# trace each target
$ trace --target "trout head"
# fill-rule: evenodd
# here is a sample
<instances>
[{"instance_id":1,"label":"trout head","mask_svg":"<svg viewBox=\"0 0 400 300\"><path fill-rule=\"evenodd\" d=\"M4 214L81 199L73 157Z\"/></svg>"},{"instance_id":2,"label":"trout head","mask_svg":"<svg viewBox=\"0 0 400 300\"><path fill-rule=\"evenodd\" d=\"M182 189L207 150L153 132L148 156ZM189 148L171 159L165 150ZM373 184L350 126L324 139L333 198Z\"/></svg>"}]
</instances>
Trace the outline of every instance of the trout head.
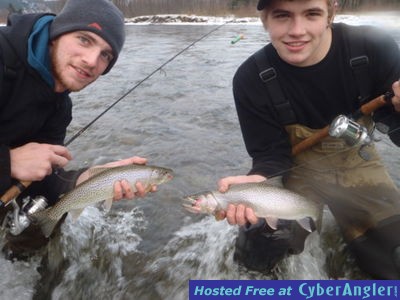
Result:
<instances>
[{"instance_id":1,"label":"trout head","mask_svg":"<svg viewBox=\"0 0 400 300\"><path fill-rule=\"evenodd\" d=\"M187 196L186 195L183 199L183 204L182 204L185 209L193 213L200 213L216 215L218 212L218 203L212 192L207 191L209 192L205 192Z\"/></svg>"},{"instance_id":2,"label":"trout head","mask_svg":"<svg viewBox=\"0 0 400 300\"><path fill-rule=\"evenodd\" d=\"M158 167L154 168L151 174L151 178L150 181L155 183L156 184L161 184L169 181L172 180L173 176L173 171L170 169L161 167Z\"/></svg>"}]
</instances>

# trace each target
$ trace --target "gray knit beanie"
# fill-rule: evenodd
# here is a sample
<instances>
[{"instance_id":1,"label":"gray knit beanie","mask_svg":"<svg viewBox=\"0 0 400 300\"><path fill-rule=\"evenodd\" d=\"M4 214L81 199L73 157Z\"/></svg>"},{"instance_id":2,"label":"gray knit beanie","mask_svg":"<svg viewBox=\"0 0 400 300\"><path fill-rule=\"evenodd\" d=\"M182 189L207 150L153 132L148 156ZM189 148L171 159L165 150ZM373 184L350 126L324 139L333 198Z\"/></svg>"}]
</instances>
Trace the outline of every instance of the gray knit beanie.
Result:
<instances>
[{"instance_id":1,"label":"gray knit beanie","mask_svg":"<svg viewBox=\"0 0 400 300\"><path fill-rule=\"evenodd\" d=\"M121 11L109 0L68 0L62 10L54 19L50 27L50 40L54 39L59 36L66 33L76 31L90 31L102 37L112 48L114 57L103 74L108 73L115 63L122 48L125 40L124 17Z\"/></svg>"}]
</instances>

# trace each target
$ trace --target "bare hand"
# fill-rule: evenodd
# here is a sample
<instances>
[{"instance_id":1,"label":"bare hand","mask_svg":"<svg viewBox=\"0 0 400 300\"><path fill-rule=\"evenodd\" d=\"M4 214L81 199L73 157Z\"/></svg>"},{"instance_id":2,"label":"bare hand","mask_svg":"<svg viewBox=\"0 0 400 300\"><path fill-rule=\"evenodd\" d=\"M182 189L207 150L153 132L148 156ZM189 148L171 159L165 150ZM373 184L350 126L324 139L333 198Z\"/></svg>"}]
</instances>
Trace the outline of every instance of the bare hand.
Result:
<instances>
[{"instance_id":1,"label":"bare hand","mask_svg":"<svg viewBox=\"0 0 400 300\"><path fill-rule=\"evenodd\" d=\"M10 150L11 174L12 178L22 181L40 181L46 176L51 174L53 170L53 167L63 167L73 158L66 147L59 145L45 144L33 143L29 143L22 146Z\"/></svg>"},{"instance_id":2,"label":"bare hand","mask_svg":"<svg viewBox=\"0 0 400 300\"><path fill-rule=\"evenodd\" d=\"M395 95L392 99L392 103L396 112L400 112L400 81L397 81L393 83L392 88Z\"/></svg>"},{"instance_id":3,"label":"bare hand","mask_svg":"<svg viewBox=\"0 0 400 300\"><path fill-rule=\"evenodd\" d=\"M231 204L229 204L226 212L219 212L218 218L222 219L226 217L229 224L234 225L245 225L248 221L252 224L256 224L258 222L258 218L254 213L253 209L240 204L236 206ZM266 180L265 176L257 175L244 175L242 176L233 176L227 177L220 179L218 183L219 191L223 193L227 191L232 184L237 184L255 182L261 182Z\"/></svg>"},{"instance_id":4,"label":"bare hand","mask_svg":"<svg viewBox=\"0 0 400 300\"><path fill-rule=\"evenodd\" d=\"M135 197L143 197L149 192L155 192L157 189L156 185L151 187L150 191L146 191L145 188L141 182L137 182L135 185L136 189L136 193L132 188L127 180L119 180L114 183L114 195L113 200L117 201L125 198L128 199L132 199ZM91 167L93 168L97 168L99 167L104 168L120 166L132 164L147 164L147 159L141 157L135 156L125 159L108 163L99 166ZM88 170L83 172L78 179L76 185L90 178L90 171Z\"/></svg>"}]
</instances>

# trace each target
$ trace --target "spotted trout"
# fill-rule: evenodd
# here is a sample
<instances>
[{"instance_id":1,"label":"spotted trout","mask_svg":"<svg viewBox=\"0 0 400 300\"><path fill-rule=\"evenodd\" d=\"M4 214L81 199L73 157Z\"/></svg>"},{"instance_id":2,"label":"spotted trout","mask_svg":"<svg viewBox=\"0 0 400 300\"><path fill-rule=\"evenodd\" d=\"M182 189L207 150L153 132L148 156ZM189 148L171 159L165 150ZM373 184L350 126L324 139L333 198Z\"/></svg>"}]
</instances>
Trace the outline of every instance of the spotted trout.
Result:
<instances>
[{"instance_id":1,"label":"spotted trout","mask_svg":"<svg viewBox=\"0 0 400 300\"><path fill-rule=\"evenodd\" d=\"M126 180L130 183L132 190L136 191L135 183L140 181L148 192L153 185L159 185L172 179L173 175L172 170L162 167L133 164L131 165L120 166L109 168L103 168L93 169L93 175L87 180L78 185L72 190L64 195L55 205L45 210L32 214L33 221L39 225L43 233L46 237L50 236L54 228L65 213L70 212L73 218L77 219L86 206L102 201L104 201L104 206L105 210L111 209L113 194L113 186L115 181Z\"/></svg>"},{"instance_id":2,"label":"spotted trout","mask_svg":"<svg viewBox=\"0 0 400 300\"><path fill-rule=\"evenodd\" d=\"M217 217L219 212L227 209L229 203L236 205L241 204L252 208L256 216L260 218L265 218L267 223L272 228L276 230L278 219L295 220L305 229L310 232L315 228L316 222L319 216L319 207L314 203L306 199L302 196L282 187L275 186L264 182L258 183L248 183L232 185L227 192L223 193L216 191L208 191L187 196L183 198L183 206L189 211L193 213L204 213L211 214ZM314 221L314 225L310 220L310 217Z\"/></svg>"}]
</instances>

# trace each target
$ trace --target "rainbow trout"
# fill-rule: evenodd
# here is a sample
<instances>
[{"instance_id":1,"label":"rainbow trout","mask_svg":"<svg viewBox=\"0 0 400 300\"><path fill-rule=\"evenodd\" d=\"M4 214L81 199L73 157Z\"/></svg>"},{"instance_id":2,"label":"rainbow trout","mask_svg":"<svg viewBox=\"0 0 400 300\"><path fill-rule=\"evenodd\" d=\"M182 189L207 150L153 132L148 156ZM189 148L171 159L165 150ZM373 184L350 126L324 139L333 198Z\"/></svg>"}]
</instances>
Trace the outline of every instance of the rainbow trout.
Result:
<instances>
[{"instance_id":1,"label":"rainbow trout","mask_svg":"<svg viewBox=\"0 0 400 300\"><path fill-rule=\"evenodd\" d=\"M237 205L242 204L252 208L256 216L260 218L265 218L267 223L272 228L276 230L278 219L295 220L305 229L310 232L315 228L316 222L319 216L319 207L314 203L306 199L302 196L287 189L269 184L264 181L259 183L248 183L232 185L227 192L223 193L216 191L208 191L184 197L183 206L189 211L193 213L204 213L211 214L218 217L218 213L222 210L226 210L229 204ZM314 225L310 221L310 217L314 221Z\"/></svg>"},{"instance_id":2,"label":"rainbow trout","mask_svg":"<svg viewBox=\"0 0 400 300\"><path fill-rule=\"evenodd\" d=\"M155 166L139 165L134 164L132 165L121 166L110 168L104 168L92 169L93 175L87 180L78 185L72 190L64 195L55 205L45 210L32 214L32 218L35 223L39 224L43 233L46 237L50 236L54 228L65 213L69 212L75 220L81 213L86 206L102 201L104 201L104 207L107 212L111 208L113 195L113 186L115 181L126 179L129 182L133 190L136 191L135 183L139 181L143 184L146 190L149 191L153 185L159 185L172 179L174 173L169 169Z\"/></svg>"}]
</instances>

